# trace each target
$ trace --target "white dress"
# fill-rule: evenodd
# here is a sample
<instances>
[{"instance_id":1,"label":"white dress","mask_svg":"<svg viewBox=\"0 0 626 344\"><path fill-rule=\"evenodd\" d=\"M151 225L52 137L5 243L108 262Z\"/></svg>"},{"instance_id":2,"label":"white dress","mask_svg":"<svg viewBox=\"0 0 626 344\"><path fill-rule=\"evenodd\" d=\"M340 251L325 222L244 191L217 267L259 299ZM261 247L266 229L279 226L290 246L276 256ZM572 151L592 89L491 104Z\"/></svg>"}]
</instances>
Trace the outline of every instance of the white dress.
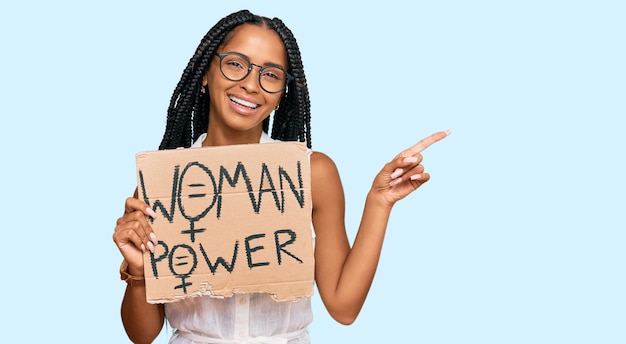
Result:
<instances>
[{"instance_id":1,"label":"white dress","mask_svg":"<svg viewBox=\"0 0 626 344\"><path fill-rule=\"evenodd\" d=\"M253 343L282 344L310 344L307 327L313 320L310 297L304 297L292 302L276 302L267 294L236 294L229 298L217 298L208 296L194 297L164 305L166 318L174 332L168 343L174 344L210 343L217 344ZM275 142L264 132L259 143ZM207 134L202 134L191 147L199 147Z\"/></svg>"}]
</instances>

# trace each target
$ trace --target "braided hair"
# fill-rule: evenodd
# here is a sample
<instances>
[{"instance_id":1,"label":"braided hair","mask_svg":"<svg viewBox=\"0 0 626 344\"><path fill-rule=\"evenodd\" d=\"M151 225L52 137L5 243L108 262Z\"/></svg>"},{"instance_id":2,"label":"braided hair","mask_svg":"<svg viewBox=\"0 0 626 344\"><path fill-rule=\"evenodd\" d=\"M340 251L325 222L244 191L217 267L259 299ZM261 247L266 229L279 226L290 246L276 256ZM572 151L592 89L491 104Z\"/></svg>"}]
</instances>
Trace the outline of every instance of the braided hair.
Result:
<instances>
[{"instance_id":1,"label":"braided hair","mask_svg":"<svg viewBox=\"0 0 626 344\"><path fill-rule=\"evenodd\" d=\"M159 149L174 149L180 147L190 147L195 140L208 129L209 115L209 92L202 92L202 80L218 47L226 40L233 29L245 23L268 27L276 32L284 44L288 61L288 71L294 78L288 85L277 109L274 114L271 137L277 140L306 142L308 148L311 148L310 121L310 105L309 94L298 45L290 29L286 27L280 19L276 18L271 19L253 14L246 10L241 10L223 18L211 28L201 41L195 53L189 61L172 95L167 112L166 128ZM263 132L268 132L270 121L269 117L263 121Z\"/></svg>"}]
</instances>

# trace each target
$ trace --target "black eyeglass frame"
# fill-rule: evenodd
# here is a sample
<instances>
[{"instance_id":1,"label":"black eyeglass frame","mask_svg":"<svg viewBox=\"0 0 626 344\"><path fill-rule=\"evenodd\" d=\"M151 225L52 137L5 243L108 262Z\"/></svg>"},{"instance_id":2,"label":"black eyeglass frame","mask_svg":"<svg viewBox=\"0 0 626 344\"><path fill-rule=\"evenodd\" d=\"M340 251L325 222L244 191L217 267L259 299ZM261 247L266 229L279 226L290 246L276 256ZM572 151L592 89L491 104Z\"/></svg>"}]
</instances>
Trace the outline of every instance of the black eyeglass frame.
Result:
<instances>
[{"instance_id":1,"label":"black eyeglass frame","mask_svg":"<svg viewBox=\"0 0 626 344\"><path fill-rule=\"evenodd\" d=\"M285 90L290 82L295 79L295 78L281 67L275 65L267 66L263 66L255 64L250 61L248 57L240 53L234 52L227 53L215 53L214 55L219 58L219 63L220 71L225 78L231 81L236 82L243 80L249 75L252 70L253 66L255 66L259 68L258 78L259 84L264 91L268 93L273 94L281 92ZM223 72L222 68L222 64L223 58L230 55L235 55L240 57L246 61L249 65L247 71L245 75L239 79L234 79L230 78ZM272 92L265 89L262 84L261 79L262 72L268 68L276 68L282 70L286 76L286 80L284 86L280 90Z\"/></svg>"}]
</instances>

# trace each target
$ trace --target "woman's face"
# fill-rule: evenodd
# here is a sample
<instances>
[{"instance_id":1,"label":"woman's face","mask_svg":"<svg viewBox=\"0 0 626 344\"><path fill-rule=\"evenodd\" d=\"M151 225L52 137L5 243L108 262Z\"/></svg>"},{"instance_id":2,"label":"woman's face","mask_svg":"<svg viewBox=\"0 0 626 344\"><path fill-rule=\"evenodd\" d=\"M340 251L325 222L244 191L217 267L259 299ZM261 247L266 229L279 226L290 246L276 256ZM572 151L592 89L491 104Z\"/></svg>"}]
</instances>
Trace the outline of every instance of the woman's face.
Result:
<instances>
[{"instance_id":1,"label":"woman's face","mask_svg":"<svg viewBox=\"0 0 626 344\"><path fill-rule=\"evenodd\" d=\"M243 24L233 30L227 42L216 50L220 54L235 52L247 57L251 64L255 65L246 77L239 81L232 81L226 78L220 70L220 59L217 55L213 57L208 71L203 80L203 85L208 87L210 102L209 108L210 126L218 126L224 133L233 132L252 132L258 135L262 127L262 123L278 105L284 92L269 93L262 88L259 81L259 66L280 66L285 72L288 68L285 48L280 38L276 32L267 28L250 24Z\"/></svg>"}]
</instances>

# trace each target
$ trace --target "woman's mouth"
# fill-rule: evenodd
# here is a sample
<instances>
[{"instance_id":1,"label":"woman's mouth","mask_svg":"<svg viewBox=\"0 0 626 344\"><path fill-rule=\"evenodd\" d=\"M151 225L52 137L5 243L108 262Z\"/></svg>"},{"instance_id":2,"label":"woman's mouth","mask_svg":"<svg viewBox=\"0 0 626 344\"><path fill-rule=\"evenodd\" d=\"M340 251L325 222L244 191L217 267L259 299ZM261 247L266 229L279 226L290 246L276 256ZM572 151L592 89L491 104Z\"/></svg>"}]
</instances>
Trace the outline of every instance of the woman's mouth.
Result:
<instances>
[{"instance_id":1,"label":"woman's mouth","mask_svg":"<svg viewBox=\"0 0 626 344\"><path fill-rule=\"evenodd\" d=\"M230 96L229 98L231 102L235 103L239 105L247 107L251 109L255 109L259 107L260 105L241 99L237 98L233 96Z\"/></svg>"}]
</instances>

